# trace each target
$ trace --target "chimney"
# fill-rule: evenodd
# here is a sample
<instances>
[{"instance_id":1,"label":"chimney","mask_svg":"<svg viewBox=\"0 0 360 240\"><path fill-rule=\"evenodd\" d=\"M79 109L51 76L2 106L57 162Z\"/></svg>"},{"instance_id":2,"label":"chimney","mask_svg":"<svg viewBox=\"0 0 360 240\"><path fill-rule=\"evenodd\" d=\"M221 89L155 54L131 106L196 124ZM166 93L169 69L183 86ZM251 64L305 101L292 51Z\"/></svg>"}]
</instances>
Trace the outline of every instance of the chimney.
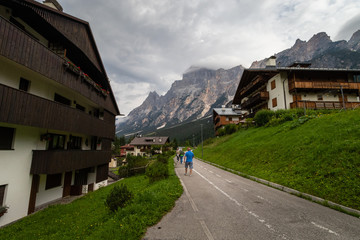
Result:
<instances>
[{"instance_id":1,"label":"chimney","mask_svg":"<svg viewBox=\"0 0 360 240\"><path fill-rule=\"evenodd\" d=\"M276 56L271 56L266 62L266 68L276 68Z\"/></svg>"},{"instance_id":2,"label":"chimney","mask_svg":"<svg viewBox=\"0 0 360 240\"><path fill-rule=\"evenodd\" d=\"M48 6L59 11L63 11L63 9L61 5L56 1L58 0L46 0L42 2L44 3L43 4Z\"/></svg>"}]
</instances>

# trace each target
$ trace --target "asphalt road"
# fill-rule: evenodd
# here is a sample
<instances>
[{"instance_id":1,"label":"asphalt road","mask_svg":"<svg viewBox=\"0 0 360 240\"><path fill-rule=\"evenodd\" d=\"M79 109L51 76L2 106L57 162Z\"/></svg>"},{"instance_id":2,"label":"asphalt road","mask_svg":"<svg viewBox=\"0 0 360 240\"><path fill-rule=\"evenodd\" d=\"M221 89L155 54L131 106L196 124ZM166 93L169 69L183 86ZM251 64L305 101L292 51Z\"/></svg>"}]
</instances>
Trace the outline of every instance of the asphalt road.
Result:
<instances>
[{"instance_id":1,"label":"asphalt road","mask_svg":"<svg viewBox=\"0 0 360 240\"><path fill-rule=\"evenodd\" d=\"M264 185L225 171L195 159L192 177L184 176L184 165L176 164L175 170L183 184L184 194L178 199L174 208L156 225L148 229L144 239L148 240L161 239L195 239L199 240L226 239L246 240L257 239L302 239L310 240L329 239L360 240L360 219L353 217L323 206Z\"/></svg>"}]
</instances>

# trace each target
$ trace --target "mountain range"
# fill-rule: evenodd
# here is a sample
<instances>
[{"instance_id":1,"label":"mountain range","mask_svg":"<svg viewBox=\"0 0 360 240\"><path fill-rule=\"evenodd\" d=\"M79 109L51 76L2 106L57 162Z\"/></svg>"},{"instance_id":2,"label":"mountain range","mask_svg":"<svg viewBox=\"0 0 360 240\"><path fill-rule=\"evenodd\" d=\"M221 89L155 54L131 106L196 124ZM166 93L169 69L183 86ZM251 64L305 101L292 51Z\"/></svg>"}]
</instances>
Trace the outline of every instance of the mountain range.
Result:
<instances>
[{"instance_id":1,"label":"mountain range","mask_svg":"<svg viewBox=\"0 0 360 240\"><path fill-rule=\"evenodd\" d=\"M138 107L132 110L123 122L116 125L117 135L125 135L137 133L146 134L151 132L155 132L159 129L167 128L197 120L207 117L212 114L212 108L215 108L231 104L234 95L244 69L245 68L240 65L227 70L223 69L214 70L205 68L192 67L183 74L183 78L174 82L168 92L164 96L159 96L155 91L150 93L144 102ZM308 41L296 40L295 44L290 48L275 54L278 67L288 66L295 62L311 62L311 67L318 68L352 68L360 69L360 30L353 34L350 40L332 41L328 35L324 32L317 33ZM267 58L262 60L253 62L250 68L264 68Z\"/></svg>"}]
</instances>

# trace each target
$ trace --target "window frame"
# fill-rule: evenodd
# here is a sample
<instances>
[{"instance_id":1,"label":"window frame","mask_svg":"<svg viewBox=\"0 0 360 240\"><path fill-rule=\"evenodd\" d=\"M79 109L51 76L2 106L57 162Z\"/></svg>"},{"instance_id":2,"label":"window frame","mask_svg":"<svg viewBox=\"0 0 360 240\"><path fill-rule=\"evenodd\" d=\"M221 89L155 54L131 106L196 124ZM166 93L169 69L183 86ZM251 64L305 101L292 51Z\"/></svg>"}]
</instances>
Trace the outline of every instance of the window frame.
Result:
<instances>
[{"instance_id":1,"label":"window frame","mask_svg":"<svg viewBox=\"0 0 360 240\"><path fill-rule=\"evenodd\" d=\"M1 131L0 138L0 151L3 150L14 150L14 144L16 129L14 128L0 126L0 133ZM9 132L6 132L7 131ZM6 138L8 139L5 139Z\"/></svg>"}]
</instances>

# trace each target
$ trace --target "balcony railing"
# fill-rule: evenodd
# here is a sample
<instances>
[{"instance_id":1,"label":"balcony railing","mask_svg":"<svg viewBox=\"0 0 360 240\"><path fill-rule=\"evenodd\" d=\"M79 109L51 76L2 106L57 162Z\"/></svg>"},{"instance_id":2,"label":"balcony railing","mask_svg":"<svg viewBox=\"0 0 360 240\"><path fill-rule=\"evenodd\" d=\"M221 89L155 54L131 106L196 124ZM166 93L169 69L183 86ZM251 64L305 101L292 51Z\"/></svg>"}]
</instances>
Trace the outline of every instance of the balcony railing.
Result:
<instances>
[{"instance_id":1,"label":"balcony railing","mask_svg":"<svg viewBox=\"0 0 360 240\"><path fill-rule=\"evenodd\" d=\"M111 161L111 151L73 150L33 150L33 154L32 163L31 167L30 174L53 174L76 170L90 167L94 167L99 165L106 164Z\"/></svg>"},{"instance_id":2,"label":"balcony railing","mask_svg":"<svg viewBox=\"0 0 360 240\"><path fill-rule=\"evenodd\" d=\"M294 102L290 103L290 108L304 108L304 107L308 109L340 109L344 107L342 102L330 101L296 101L298 102ZM345 106L347 109L352 108L360 107L360 102L345 102Z\"/></svg>"},{"instance_id":3,"label":"balcony railing","mask_svg":"<svg viewBox=\"0 0 360 240\"><path fill-rule=\"evenodd\" d=\"M113 139L115 132L115 125L99 119L77 109L30 94L23 91L0 84L0 122L4 122L41 128L65 131L101 137L104 138Z\"/></svg>"},{"instance_id":4,"label":"balcony railing","mask_svg":"<svg viewBox=\"0 0 360 240\"><path fill-rule=\"evenodd\" d=\"M296 89L309 89L326 90L330 90L335 89L340 90L342 86L343 90L360 90L360 83L337 82L315 81L311 82L301 81L296 81L289 84L289 90L290 92Z\"/></svg>"},{"instance_id":5,"label":"balcony railing","mask_svg":"<svg viewBox=\"0 0 360 240\"><path fill-rule=\"evenodd\" d=\"M243 103L241 104L242 108L247 109L262 102L270 100L269 99L269 92L265 91L264 91L256 93L253 97L252 97Z\"/></svg>"},{"instance_id":6,"label":"balcony railing","mask_svg":"<svg viewBox=\"0 0 360 240\"><path fill-rule=\"evenodd\" d=\"M254 89L259 88L257 87L261 86L266 83L267 79L262 76L257 76L257 78L253 81L252 81L246 86L242 89L240 93L240 97L241 97L252 91Z\"/></svg>"},{"instance_id":7,"label":"balcony railing","mask_svg":"<svg viewBox=\"0 0 360 240\"><path fill-rule=\"evenodd\" d=\"M83 79L82 81L79 75L74 74L69 71L65 71L64 63L66 63L65 59L49 49L38 41L21 30L5 19L0 16L0 55L26 67L75 91L111 112L115 115L117 111L114 106L110 97L104 98L104 95L100 92L89 86Z\"/></svg>"}]
</instances>

